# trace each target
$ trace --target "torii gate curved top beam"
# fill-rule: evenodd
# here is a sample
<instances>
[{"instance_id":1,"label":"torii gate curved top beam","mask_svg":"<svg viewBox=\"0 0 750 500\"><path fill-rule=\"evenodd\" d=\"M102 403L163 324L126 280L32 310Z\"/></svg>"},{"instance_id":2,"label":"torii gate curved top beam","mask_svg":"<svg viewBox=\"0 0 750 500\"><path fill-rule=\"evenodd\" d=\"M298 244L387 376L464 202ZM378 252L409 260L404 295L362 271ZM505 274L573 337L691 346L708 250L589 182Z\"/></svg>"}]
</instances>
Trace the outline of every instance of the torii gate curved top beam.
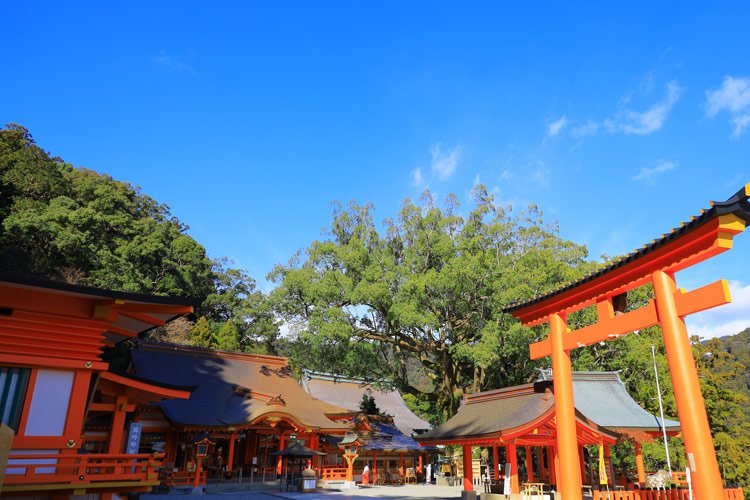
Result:
<instances>
[{"instance_id":1,"label":"torii gate curved top beam","mask_svg":"<svg viewBox=\"0 0 750 500\"><path fill-rule=\"evenodd\" d=\"M582 498L573 401L573 391L569 350L613 338L647 326L661 325L688 459L690 466L697 500L710 500L723 497L722 484L684 319L687 315L731 302L727 281L722 280L689 292L677 288L673 274L732 248L733 236L742 232L750 221L750 183L725 201L711 203L711 208L658 239L575 282L567 284L552 292L521 303L511 304L502 311L512 314L527 326L550 323L550 338L530 345L530 356L535 359L551 355L554 374L555 400L558 427L557 444L561 467L558 487L565 500L577 500ZM616 316L613 299L647 283L653 284L655 298L643 307L627 312L620 310ZM595 304L597 309L598 323L572 331L568 330L565 321L567 314Z\"/></svg>"}]
</instances>

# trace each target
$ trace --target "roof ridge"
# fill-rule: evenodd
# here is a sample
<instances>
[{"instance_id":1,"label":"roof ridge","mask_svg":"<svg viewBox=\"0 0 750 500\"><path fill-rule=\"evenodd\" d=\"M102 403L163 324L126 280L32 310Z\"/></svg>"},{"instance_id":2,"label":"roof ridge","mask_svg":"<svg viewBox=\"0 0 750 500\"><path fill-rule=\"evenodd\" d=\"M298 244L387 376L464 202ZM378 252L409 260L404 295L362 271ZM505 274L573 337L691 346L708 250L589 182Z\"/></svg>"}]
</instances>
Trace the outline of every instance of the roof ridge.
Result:
<instances>
[{"instance_id":1,"label":"roof ridge","mask_svg":"<svg viewBox=\"0 0 750 500\"><path fill-rule=\"evenodd\" d=\"M699 216L691 216L689 220L674 228L669 232L639 248L600 266L595 270L576 280L564 284L549 292L538 295L528 299L522 299L509 303L500 310L507 313L520 310L545 301L550 298L564 293L586 283L594 280L628 264L647 254L651 253L683 235L689 233L708 222L721 216L732 214L745 221L745 225L750 223L750 182L726 200L721 202L709 201L710 209L701 209Z\"/></svg>"},{"instance_id":2,"label":"roof ridge","mask_svg":"<svg viewBox=\"0 0 750 500\"><path fill-rule=\"evenodd\" d=\"M285 357L223 350L165 342L159 342L150 340L138 339L138 344L139 348L155 351L170 351L188 355L195 355L203 357L218 357L226 359L234 359L247 362L260 363L266 362L272 364L282 366L288 365L288 358Z\"/></svg>"}]
</instances>

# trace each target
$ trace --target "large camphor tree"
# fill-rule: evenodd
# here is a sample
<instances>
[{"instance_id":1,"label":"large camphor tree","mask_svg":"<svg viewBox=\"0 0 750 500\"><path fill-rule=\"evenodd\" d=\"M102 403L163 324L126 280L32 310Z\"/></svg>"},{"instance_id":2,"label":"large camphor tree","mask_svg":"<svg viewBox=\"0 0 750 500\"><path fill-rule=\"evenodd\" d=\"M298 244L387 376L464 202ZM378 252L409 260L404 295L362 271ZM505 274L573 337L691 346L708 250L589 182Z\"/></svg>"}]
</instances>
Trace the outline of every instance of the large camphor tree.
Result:
<instances>
[{"instance_id":1,"label":"large camphor tree","mask_svg":"<svg viewBox=\"0 0 750 500\"><path fill-rule=\"evenodd\" d=\"M443 418L454 414L463 393L527 382L535 377L537 364L530 362L527 345L543 332L522 328L511 316L499 312L504 305L549 291L577 277L590 268L585 247L560 239L556 226L544 223L540 212L534 205L519 213L495 203L493 196L480 184L473 191L474 205L463 213L455 196L448 196L444 208L436 207L427 191L418 205L406 199L396 219L385 221L380 229L373 220L373 206L352 204L347 209L336 205L326 240L314 242L285 266L278 266L269 276L278 286L272 293L272 300L294 335L289 349L294 361L301 366L373 379L389 377L405 392L420 395L426 391Z\"/></svg>"}]
</instances>

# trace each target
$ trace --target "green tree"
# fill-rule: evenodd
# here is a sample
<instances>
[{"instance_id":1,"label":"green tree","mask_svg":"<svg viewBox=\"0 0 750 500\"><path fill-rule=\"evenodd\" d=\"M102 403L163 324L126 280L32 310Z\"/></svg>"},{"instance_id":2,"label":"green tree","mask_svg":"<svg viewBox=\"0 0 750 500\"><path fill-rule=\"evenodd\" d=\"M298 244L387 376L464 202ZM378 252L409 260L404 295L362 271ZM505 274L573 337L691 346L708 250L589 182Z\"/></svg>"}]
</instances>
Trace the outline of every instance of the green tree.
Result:
<instances>
[{"instance_id":1,"label":"green tree","mask_svg":"<svg viewBox=\"0 0 750 500\"><path fill-rule=\"evenodd\" d=\"M213 290L198 310L212 322L221 324L231 320L237 330L241 350L274 355L278 354L277 347L279 332L277 321L267 295L256 289L256 281L244 270L231 267L232 262L225 258L221 258L213 261L212 274Z\"/></svg>"},{"instance_id":2,"label":"green tree","mask_svg":"<svg viewBox=\"0 0 750 500\"><path fill-rule=\"evenodd\" d=\"M216 336L216 341L213 347L217 349L232 351L240 351L239 332L233 321L227 320L220 328Z\"/></svg>"},{"instance_id":3,"label":"green tree","mask_svg":"<svg viewBox=\"0 0 750 500\"><path fill-rule=\"evenodd\" d=\"M359 409L363 412L368 415L380 415L381 411L376 404L375 399L369 391L363 393L363 395L359 405Z\"/></svg>"},{"instance_id":4,"label":"green tree","mask_svg":"<svg viewBox=\"0 0 750 500\"><path fill-rule=\"evenodd\" d=\"M189 337L191 344L198 347L210 348L214 346L215 342L214 337L214 333L208 321L205 316L201 316L192 327Z\"/></svg>"},{"instance_id":5,"label":"green tree","mask_svg":"<svg viewBox=\"0 0 750 500\"><path fill-rule=\"evenodd\" d=\"M523 300L552 289L579 276L588 266L585 248L558 238L556 226L545 224L536 206L515 215L509 207L500 207L481 185L474 190L475 207L462 217L455 196L448 196L445 209L435 207L428 191L419 206L406 199L397 220L386 220L382 236L373 222L372 206L351 204L347 210L336 205L327 241L315 241L287 267L278 266L269 277L279 285L271 294L278 312L291 325L306 353L303 359L312 370L345 364L349 375L376 379L390 376L404 391L419 394L412 384L415 374L432 381L431 397L446 417L455 412L462 393L525 382L534 377L537 364L529 361L527 345L543 332L521 328L511 316L499 312L502 306L516 300Z\"/></svg>"},{"instance_id":6,"label":"green tree","mask_svg":"<svg viewBox=\"0 0 750 500\"><path fill-rule=\"evenodd\" d=\"M17 125L10 125L0 131L0 254L4 261L12 261L16 271L31 273L65 281L127 291L205 298L211 290L211 262L207 259L204 248L186 234L188 228L171 215L168 207L139 192L137 188L90 170L75 168L51 157L37 146L27 130Z\"/></svg>"}]
</instances>

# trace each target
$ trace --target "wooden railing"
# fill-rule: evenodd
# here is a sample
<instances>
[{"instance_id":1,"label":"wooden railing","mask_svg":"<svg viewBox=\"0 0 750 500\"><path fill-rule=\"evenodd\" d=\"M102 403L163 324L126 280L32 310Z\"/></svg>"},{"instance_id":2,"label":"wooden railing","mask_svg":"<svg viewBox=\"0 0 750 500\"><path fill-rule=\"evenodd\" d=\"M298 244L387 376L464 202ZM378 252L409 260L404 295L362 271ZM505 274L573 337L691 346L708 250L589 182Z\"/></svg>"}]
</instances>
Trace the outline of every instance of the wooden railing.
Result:
<instances>
[{"instance_id":1,"label":"wooden railing","mask_svg":"<svg viewBox=\"0 0 750 500\"><path fill-rule=\"evenodd\" d=\"M593 491L592 500L689 500L689 489L667 489L665 490L639 490ZM724 500L744 500L743 488L724 488Z\"/></svg>"},{"instance_id":2,"label":"wooden railing","mask_svg":"<svg viewBox=\"0 0 750 500\"><path fill-rule=\"evenodd\" d=\"M347 475L347 467L335 467L323 466L320 471L320 478L326 480L345 480Z\"/></svg>"},{"instance_id":3,"label":"wooden railing","mask_svg":"<svg viewBox=\"0 0 750 500\"><path fill-rule=\"evenodd\" d=\"M24 454L10 456L8 462L3 484L8 485L62 483L87 483L107 481L153 481L158 479L157 469L160 465L156 455L149 454Z\"/></svg>"}]
</instances>

